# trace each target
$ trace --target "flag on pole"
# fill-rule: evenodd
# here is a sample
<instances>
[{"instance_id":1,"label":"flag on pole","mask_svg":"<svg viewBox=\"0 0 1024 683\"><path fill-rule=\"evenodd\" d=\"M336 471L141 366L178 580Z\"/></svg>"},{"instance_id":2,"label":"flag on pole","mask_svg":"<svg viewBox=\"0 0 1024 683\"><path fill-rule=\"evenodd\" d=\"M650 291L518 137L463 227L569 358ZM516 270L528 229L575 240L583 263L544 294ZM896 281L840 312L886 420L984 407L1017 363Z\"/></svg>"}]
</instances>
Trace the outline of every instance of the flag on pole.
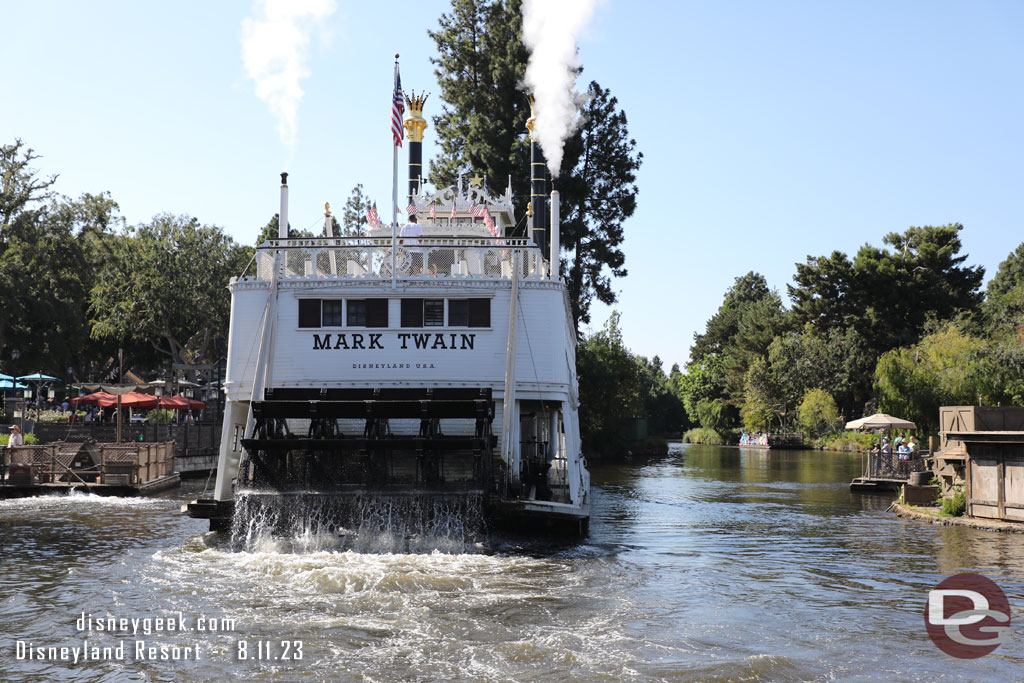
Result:
<instances>
[{"instance_id":1,"label":"flag on pole","mask_svg":"<svg viewBox=\"0 0 1024 683\"><path fill-rule=\"evenodd\" d=\"M456 217L456 205L453 201L453 207L450 216L450 221L454 221Z\"/></svg>"},{"instance_id":2,"label":"flag on pole","mask_svg":"<svg viewBox=\"0 0 1024 683\"><path fill-rule=\"evenodd\" d=\"M366 216L369 224L375 227L380 223L377 211L376 202L368 209Z\"/></svg>"},{"instance_id":3,"label":"flag on pole","mask_svg":"<svg viewBox=\"0 0 1024 683\"><path fill-rule=\"evenodd\" d=\"M430 217L432 220L436 220L436 209L434 205L430 205Z\"/></svg>"},{"instance_id":4,"label":"flag on pole","mask_svg":"<svg viewBox=\"0 0 1024 683\"><path fill-rule=\"evenodd\" d=\"M395 147L401 147L403 136L403 117L405 109L404 96L401 87L400 74L398 68L396 59L395 82L392 106L391 127Z\"/></svg>"},{"instance_id":5,"label":"flag on pole","mask_svg":"<svg viewBox=\"0 0 1024 683\"><path fill-rule=\"evenodd\" d=\"M411 216L418 213L418 208L414 202L411 202L408 206L406 210L407 215Z\"/></svg>"}]
</instances>

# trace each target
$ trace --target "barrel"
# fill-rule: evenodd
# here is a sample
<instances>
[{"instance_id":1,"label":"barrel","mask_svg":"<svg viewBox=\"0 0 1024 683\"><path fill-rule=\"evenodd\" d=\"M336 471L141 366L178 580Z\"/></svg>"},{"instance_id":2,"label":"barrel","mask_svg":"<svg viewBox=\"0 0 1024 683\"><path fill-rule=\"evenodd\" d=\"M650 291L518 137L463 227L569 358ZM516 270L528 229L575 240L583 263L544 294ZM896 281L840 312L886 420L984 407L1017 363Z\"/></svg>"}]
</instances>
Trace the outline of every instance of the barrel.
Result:
<instances>
[{"instance_id":1,"label":"barrel","mask_svg":"<svg viewBox=\"0 0 1024 683\"><path fill-rule=\"evenodd\" d=\"M29 487L33 485L32 465L29 463L11 463L8 469L8 482L11 486L18 487Z\"/></svg>"},{"instance_id":2,"label":"barrel","mask_svg":"<svg viewBox=\"0 0 1024 683\"><path fill-rule=\"evenodd\" d=\"M923 471L919 472L911 472L909 480L909 484L913 486L921 486L926 485L930 480L932 475L930 471Z\"/></svg>"}]
</instances>

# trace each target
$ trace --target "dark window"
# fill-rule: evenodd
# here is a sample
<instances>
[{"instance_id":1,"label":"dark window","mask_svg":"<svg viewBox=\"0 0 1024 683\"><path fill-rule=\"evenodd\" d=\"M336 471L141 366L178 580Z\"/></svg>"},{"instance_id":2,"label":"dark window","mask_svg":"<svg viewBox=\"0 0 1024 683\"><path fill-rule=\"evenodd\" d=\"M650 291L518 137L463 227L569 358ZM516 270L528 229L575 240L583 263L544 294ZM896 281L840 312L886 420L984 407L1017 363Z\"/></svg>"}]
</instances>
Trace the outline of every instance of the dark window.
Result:
<instances>
[{"instance_id":1,"label":"dark window","mask_svg":"<svg viewBox=\"0 0 1024 683\"><path fill-rule=\"evenodd\" d=\"M464 299L448 299L448 325L455 327L464 327L468 326L468 300Z\"/></svg>"},{"instance_id":2,"label":"dark window","mask_svg":"<svg viewBox=\"0 0 1024 683\"><path fill-rule=\"evenodd\" d=\"M444 326L444 300L424 300L423 305L424 310L423 317L424 326Z\"/></svg>"},{"instance_id":3,"label":"dark window","mask_svg":"<svg viewBox=\"0 0 1024 683\"><path fill-rule=\"evenodd\" d=\"M370 299L366 301L366 327L376 327L385 328L389 326L388 313L388 299Z\"/></svg>"},{"instance_id":4,"label":"dark window","mask_svg":"<svg viewBox=\"0 0 1024 683\"><path fill-rule=\"evenodd\" d=\"M423 327L423 303L421 299L401 299L401 327Z\"/></svg>"},{"instance_id":5,"label":"dark window","mask_svg":"<svg viewBox=\"0 0 1024 683\"><path fill-rule=\"evenodd\" d=\"M366 326L367 306L366 300L347 300L347 326Z\"/></svg>"},{"instance_id":6,"label":"dark window","mask_svg":"<svg viewBox=\"0 0 1024 683\"><path fill-rule=\"evenodd\" d=\"M322 305L322 327L342 326L342 300L323 300Z\"/></svg>"},{"instance_id":7,"label":"dark window","mask_svg":"<svg viewBox=\"0 0 1024 683\"><path fill-rule=\"evenodd\" d=\"M321 299L299 299L299 328L317 328L321 327Z\"/></svg>"},{"instance_id":8,"label":"dark window","mask_svg":"<svg viewBox=\"0 0 1024 683\"><path fill-rule=\"evenodd\" d=\"M490 299L477 298L479 299L468 299L468 317L469 327L491 327L490 316Z\"/></svg>"}]
</instances>

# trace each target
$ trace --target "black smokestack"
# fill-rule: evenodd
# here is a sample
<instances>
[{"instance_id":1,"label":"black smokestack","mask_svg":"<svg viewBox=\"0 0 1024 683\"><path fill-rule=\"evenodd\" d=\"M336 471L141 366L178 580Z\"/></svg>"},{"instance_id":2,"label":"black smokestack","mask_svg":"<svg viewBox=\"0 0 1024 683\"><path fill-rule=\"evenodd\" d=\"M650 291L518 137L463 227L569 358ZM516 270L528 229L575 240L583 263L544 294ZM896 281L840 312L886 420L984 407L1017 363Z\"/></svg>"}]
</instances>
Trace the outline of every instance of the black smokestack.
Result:
<instances>
[{"instance_id":1,"label":"black smokestack","mask_svg":"<svg viewBox=\"0 0 1024 683\"><path fill-rule=\"evenodd\" d=\"M543 254L547 257L549 248L548 241L547 174L547 164L538 141L531 139L531 202L534 210L533 223L533 240L540 248Z\"/></svg>"}]
</instances>

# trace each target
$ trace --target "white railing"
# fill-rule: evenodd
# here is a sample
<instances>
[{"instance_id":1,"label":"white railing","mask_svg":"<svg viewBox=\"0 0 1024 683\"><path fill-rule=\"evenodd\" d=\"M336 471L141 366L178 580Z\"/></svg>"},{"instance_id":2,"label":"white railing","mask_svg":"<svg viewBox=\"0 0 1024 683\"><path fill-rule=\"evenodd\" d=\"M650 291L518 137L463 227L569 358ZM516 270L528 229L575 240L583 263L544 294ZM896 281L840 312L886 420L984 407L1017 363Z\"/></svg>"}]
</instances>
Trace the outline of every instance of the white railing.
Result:
<instances>
[{"instance_id":1,"label":"white railing","mask_svg":"<svg viewBox=\"0 0 1024 683\"><path fill-rule=\"evenodd\" d=\"M448 278L479 279L511 279L516 255L520 257L520 279L539 280L548 278L548 267L538 247L529 239L487 238L399 238L395 258L397 278L405 280ZM391 238L324 238L313 239L270 240L259 247L256 260L258 280L270 280L276 261L283 267L279 277L284 280L353 278L378 280L391 279L393 258Z\"/></svg>"}]
</instances>

